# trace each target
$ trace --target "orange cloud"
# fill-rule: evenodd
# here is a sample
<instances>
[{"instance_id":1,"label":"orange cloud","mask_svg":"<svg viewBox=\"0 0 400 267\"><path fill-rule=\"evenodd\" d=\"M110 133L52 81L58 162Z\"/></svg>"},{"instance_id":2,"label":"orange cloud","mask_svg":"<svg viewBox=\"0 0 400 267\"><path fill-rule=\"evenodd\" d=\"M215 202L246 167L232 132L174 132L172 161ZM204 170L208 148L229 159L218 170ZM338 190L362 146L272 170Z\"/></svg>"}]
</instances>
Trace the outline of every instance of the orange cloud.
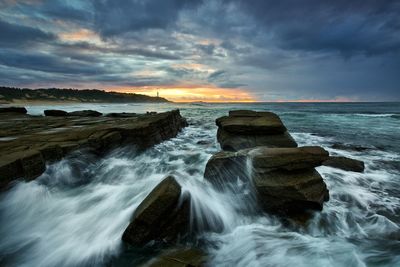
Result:
<instances>
[{"instance_id":1,"label":"orange cloud","mask_svg":"<svg viewBox=\"0 0 400 267\"><path fill-rule=\"evenodd\" d=\"M115 91L129 93L136 93L154 96L159 92L160 97L163 97L171 101L178 102L196 102L200 101L207 102L255 102L254 97L248 92L242 89L232 88L222 88L212 87L192 86L194 85L185 87L181 86L171 86L161 87L151 86L131 88L117 88L109 89L109 91Z\"/></svg>"},{"instance_id":2,"label":"orange cloud","mask_svg":"<svg viewBox=\"0 0 400 267\"><path fill-rule=\"evenodd\" d=\"M73 42L82 41L97 42L101 42L100 38L95 32L85 29L81 29L77 31L60 33L59 36L60 39L66 41L75 41Z\"/></svg>"}]
</instances>

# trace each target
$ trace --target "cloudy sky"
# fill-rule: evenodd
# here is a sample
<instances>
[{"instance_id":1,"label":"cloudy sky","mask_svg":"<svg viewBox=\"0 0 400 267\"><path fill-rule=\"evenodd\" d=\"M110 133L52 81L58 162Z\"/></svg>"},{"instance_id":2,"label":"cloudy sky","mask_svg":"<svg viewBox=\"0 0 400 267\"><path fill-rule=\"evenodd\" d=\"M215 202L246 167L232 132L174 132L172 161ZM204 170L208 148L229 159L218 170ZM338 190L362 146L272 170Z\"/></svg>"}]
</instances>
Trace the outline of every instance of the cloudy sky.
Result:
<instances>
[{"instance_id":1,"label":"cloudy sky","mask_svg":"<svg viewBox=\"0 0 400 267\"><path fill-rule=\"evenodd\" d=\"M338 0L332 1L314 0L214 0L81 0L0 0L0 85L36 88L40 87L93 88L131 92L139 92L154 95L159 91L160 95L176 101L253 101L400 101L400 1L380 0Z\"/></svg>"}]
</instances>

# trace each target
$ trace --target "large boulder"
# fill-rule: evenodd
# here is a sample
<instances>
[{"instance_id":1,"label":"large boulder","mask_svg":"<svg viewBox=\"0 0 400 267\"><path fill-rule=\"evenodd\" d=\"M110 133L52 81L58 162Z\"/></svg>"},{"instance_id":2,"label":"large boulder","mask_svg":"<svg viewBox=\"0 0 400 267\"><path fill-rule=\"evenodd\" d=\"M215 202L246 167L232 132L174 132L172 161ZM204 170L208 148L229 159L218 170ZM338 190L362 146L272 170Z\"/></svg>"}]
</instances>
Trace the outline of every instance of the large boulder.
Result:
<instances>
[{"instance_id":1,"label":"large boulder","mask_svg":"<svg viewBox=\"0 0 400 267\"><path fill-rule=\"evenodd\" d=\"M68 115L68 112L61 110L44 110L45 117L46 116L52 116L59 117L63 117Z\"/></svg>"},{"instance_id":2,"label":"large boulder","mask_svg":"<svg viewBox=\"0 0 400 267\"><path fill-rule=\"evenodd\" d=\"M89 110L80 110L82 111L78 111L68 112L68 116L72 116L89 117L97 117L102 116L102 113L98 112L99 111Z\"/></svg>"},{"instance_id":3,"label":"large boulder","mask_svg":"<svg viewBox=\"0 0 400 267\"><path fill-rule=\"evenodd\" d=\"M259 112L248 110L239 110L235 111L230 111L229 116L225 116L217 119L216 122L218 129L217 138L223 150L234 151L258 146L279 147L296 147L297 145L286 129L279 117L275 114L271 112Z\"/></svg>"},{"instance_id":4,"label":"large boulder","mask_svg":"<svg viewBox=\"0 0 400 267\"><path fill-rule=\"evenodd\" d=\"M223 151L218 153L211 157L206 166L204 177L218 188L223 188L226 183L240 179L246 182L251 182L253 186L262 208L267 211L287 215L296 215L309 210L321 210L324 201L329 200L329 193L325 184L321 176L314 168L321 165L329 156L327 151L320 147L279 148L259 147L250 149L246 149L235 152Z\"/></svg>"},{"instance_id":5,"label":"large boulder","mask_svg":"<svg viewBox=\"0 0 400 267\"><path fill-rule=\"evenodd\" d=\"M177 182L174 177L169 176L157 185L136 209L129 225L122 235L122 240L127 243L134 246L142 246L153 240L157 241L170 242L175 241L179 236L183 236L187 233L190 219L190 197L181 197L181 187Z\"/></svg>"},{"instance_id":6,"label":"large boulder","mask_svg":"<svg viewBox=\"0 0 400 267\"><path fill-rule=\"evenodd\" d=\"M0 113L11 113L26 114L27 112L26 108L24 107L1 107L0 109Z\"/></svg>"},{"instance_id":7,"label":"large boulder","mask_svg":"<svg viewBox=\"0 0 400 267\"><path fill-rule=\"evenodd\" d=\"M199 267L206 266L207 259L207 255L202 251L198 249L192 248L184 248L180 249L175 249L167 251L163 253L155 259L151 260L142 266L153 267Z\"/></svg>"},{"instance_id":8,"label":"large boulder","mask_svg":"<svg viewBox=\"0 0 400 267\"><path fill-rule=\"evenodd\" d=\"M363 172L365 168L364 163L365 162L345 157L339 156L330 156L329 158L322 163L322 165L340 169L347 171L359 172Z\"/></svg>"}]
</instances>

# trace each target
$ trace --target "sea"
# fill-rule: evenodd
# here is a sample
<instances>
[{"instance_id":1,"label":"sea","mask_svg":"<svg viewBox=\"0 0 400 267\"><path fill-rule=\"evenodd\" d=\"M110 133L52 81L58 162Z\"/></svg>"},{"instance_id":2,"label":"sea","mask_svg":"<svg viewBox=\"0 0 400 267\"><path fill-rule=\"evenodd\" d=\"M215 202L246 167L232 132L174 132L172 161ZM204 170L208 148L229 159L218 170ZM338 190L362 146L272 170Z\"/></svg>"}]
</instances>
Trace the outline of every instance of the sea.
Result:
<instances>
[{"instance_id":1,"label":"sea","mask_svg":"<svg viewBox=\"0 0 400 267\"><path fill-rule=\"evenodd\" d=\"M77 151L59 162L48 165L46 171L37 179L29 182L17 181L9 191L0 194L0 266L138 266L155 255L154 249L143 248L131 249L122 244L121 237L135 209L153 188L168 174L174 175L183 188L184 193L192 195L191 227L199 233L185 245L199 247L208 254L209 266L336 266L400 266L400 103L253 103L245 104L171 103L151 104L73 104L58 106L27 106L28 114L41 115L45 109L62 109L68 111L91 109L103 112L128 112L143 113L149 111L162 112L177 108L190 124L178 136L155 146L143 152L137 152L135 147L128 146L112 151L100 160L84 151ZM326 183L330 193L330 200L324 204L323 212L316 212L306 224L288 224L270 214L260 211L247 183L240 181L227 182L224 190L218 190L202 178L209 157L221 150L216 138L215 119L237 109L245 109L274 112L279 115L293 137L301 146L310 145L322 146L333 155L344 156L364 161L366 167L363 173L350 172L323 166L317 168Z\"/></svg>"}]
</instances>

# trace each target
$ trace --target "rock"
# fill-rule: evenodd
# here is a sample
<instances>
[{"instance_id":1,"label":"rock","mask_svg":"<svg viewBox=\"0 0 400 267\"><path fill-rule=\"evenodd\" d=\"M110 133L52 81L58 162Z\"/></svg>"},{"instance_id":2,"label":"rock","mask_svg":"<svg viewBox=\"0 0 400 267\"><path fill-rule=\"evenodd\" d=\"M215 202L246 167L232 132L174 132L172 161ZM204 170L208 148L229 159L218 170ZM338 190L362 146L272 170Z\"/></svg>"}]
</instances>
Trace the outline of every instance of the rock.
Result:
<instances>
[{"instance_id":1,"label":"rock","mask_svg":"<svg viewBox=\"0 0 400 267\"><path fill-rule=\"evenodd\" d=\"M297 147L297 144L287 131L281 134L267 135L243 135L233 134L226 131L222 129L218 129L217 135L217 139L220 144L223 150L232 151L237 151L243 149L259 146L278 147Z\"/></svg>"},{"instance_id":2,"label":"rock","mask_svg":"<svg viewBox=\"0 0 400 267\"><path fill-rule=\"evenodd\" d=\"M329 199L329 193L323 180L319 173L313 169L306 170L287 171L281 170L253 176L253 183L258 194L258 198L263 208L267 211L287 215L297 215L309 210L322 210L323 202Z\"/></svg>"},{"instance_id":3,"label":"rock","mask_svg":"<svg viewBox=\"0 0 400 267\"><path fill-rule=\"evenodd\" d=\"M201 267L206 265L207 259L207 255L202 251L198 249L192 248L184 248L180 249L176 249L167 251L162 254L155 259L142 266L153 267Z\"/></svg>"},{"instance_id":4,"label":"rock","mask_svg":"<svg viewBox=\"0 0 400 267\"><path fill-rule=\"evenodd\" d=\"M135 117L139 115L135 113L127 113L123 112L121 113L109 113L105 115L106 117L119 118L124 118Z\"/></svg>"},{"instance_id":5,"label":"rock","mask_svg":"<svg viewBox=\"0 0 400 267\"><path fill-rule=\"evenodd\" d=\"M230 112L230 116L227 116L219 118L216 121L217 126L226 131L231 133L240 134L258 135L265 134L280 134L285 132L286 128L283 124L279 117L275 113L269 112L239 111L241 112ZM249 112L252 115L248 115Z\"/></svg>"},{"instance_id":6,"label":"rock","mask_svg":"<svg viewBox=\"0 0 400 267\"><path fill-rule=\"evenodd\" d=\"M188 230L190 215L190 198L181 199L181 187L172 176L168 176L161 183L157 185L136 209L132 217L130 224L124 232L122 238L123 241L131 245L138 246L144 245L153 240L170 242L178 238L180 234L184 234Z\"/></svg>"},{"instance_id":7,"label":"rock","mask_svg":"<svg viewBox=\"0 0 400 267\"><path fill-rule=\"evenodd\" d=\"M345 157L339 156L330 156L329 159L325 160L322 165L340 169L347 171L359 172L363 172L365 168L364 163L365 162Z\"/></svg>"},{"instance_id":8,"label":"rock","mask_svg":"<svg viewBox=\"0 0 400 267\"><path fill-rule=\"evenodd\" d=\"M261 205L267 212L271 212L289 216L300 214L309 210L321 210L324 201L329 200L329 193L321 175L313 168L321 165L329 156L327 151L320 147L279 148L257 147L234 152L223 151L213 155L207 163L204 175L205 179L214 184L217 188L222 189L226 187L226 183L239 179L245 182L252 182L258 199Z\"/></svg>"},{"instance_id":9,"label":"rock","mask_svg":"<svg viewBox=\"0 0 400 267\"><path fill-rule=\"evenodd\" d=\"M80 110L82 111L78 111L68 112L68 116L72 116L89 117L97 117L102 116L102 113L98 112L99 111L89 110Z\"/></svg>"},{"instance_id":10,"label":"rock","mask_svg":"<svg viewBox=\"0 0 400 267\"><path fill-rule=\"evenodd\" d=\"M95 154L100 156L106 152L121 145L133 145L139 150L143 150L170 138L175 137L181 129L187 125L186 119L182 118L178 110L150 115L143 114L139 116L126 118L92 117L76 117L32 116L13 113L5 113L1 115L0 138L13 137L8 140L0 142L0 190L6 188L8 183L19 178L32 179L40 175L44 170L45 163L59 160L69 153L81 149L88 149ZM37 156L37 164L25 164L24 170L21 165L26 153L33 153Z\"/></svg>"},{"instance_id":11,"label":"rock","mask_svg":"<svg viewBox=\"0 0 400 267\"><path fill-rule=\"evenodd\" d=\"M63 117L68 115L68 112L61 110L44 110L45 117L46 116L50 116Z\"/></svg>"},{"instance_id":12,"label":"rock","mask_svg":"<svg viewBox=\"0 0 400 267\"><path fill-rule=\"evenodd\" d=\"M213 184L219 189L223 189L228 181L230 182L235 181L238 179L245 181L249 181L249 174L246 162L247 158L247 154L248 150L242 150L238 152L222 151L217 153L212 156L207 162L204 174L204 178L209 181Z\"/></svg>"},{"instance_id":13,"label":"rock","mask_svg":"<svg viewBox=\"0 0 400 267\"><path fill-rule=\"evenodd\" d=\"M1 107L0 109L0 113L11 113L26 114L27 112L26 108L24 107Z\"/></svg>"},{"instance_id":14,"label":"rock","mask_svg":"<svg viewBox=\"0 0 400 267\"><path fill-rule=\"evenodd\" d=\"M275 114L271 112L257 112L249 110L239 110L235 111L230 111L229 116L225 116L217 119L216 123L218 127L217 139L223 150L234 151L258 146L279 147L297 147L296 143L287 131L279 117Z\"/></svg>"},{"instance_id":15,"label":"rock","mask_svg":"<svg viewBox=\"0 0 400 267\"><path fill-rule=\"evenodd\" d=\"M262 170L262 172L268 172L276 170L285 170L289 171L293 170L314 168L321 165L324 161L328 159L329 155L327 151L320 147L314 146L304 146L306 147L290 148L278 148L258 147L251 150L247 153L251 157L252 167L257 170Z\"/></svg>"},{"instance_id":16,"label":"rock","mask_svg":"<svg viewBox=\"0 0 400 267\"><path fill-rule=\"evenodd\" d=\"M41 175L45 170L45 161L39 151L31 150L26 150L18 152L0 156L0 190L6 189L9 183L15 179L24 177L27 180L31 180Z\"/></svg>"}]
</instances>

